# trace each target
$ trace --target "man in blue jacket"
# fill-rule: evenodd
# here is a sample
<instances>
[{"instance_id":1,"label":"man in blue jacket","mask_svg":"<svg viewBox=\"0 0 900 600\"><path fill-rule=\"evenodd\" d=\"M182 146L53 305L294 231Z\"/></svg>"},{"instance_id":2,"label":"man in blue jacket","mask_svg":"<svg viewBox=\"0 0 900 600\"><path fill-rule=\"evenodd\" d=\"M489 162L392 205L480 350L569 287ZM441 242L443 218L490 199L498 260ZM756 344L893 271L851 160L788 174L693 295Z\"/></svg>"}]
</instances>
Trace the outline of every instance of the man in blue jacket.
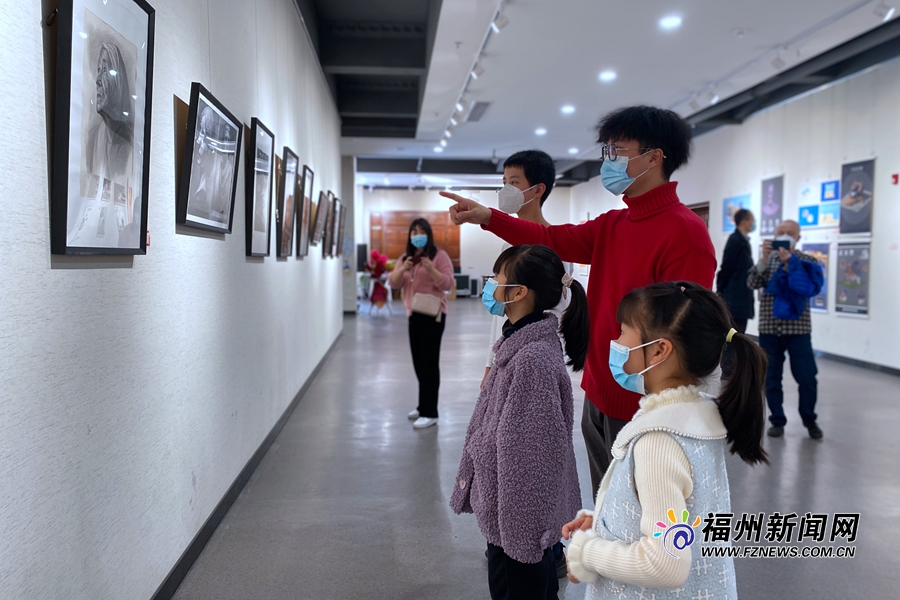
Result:
<instances>
[{"instance_id":1,"label":"man in blue jacket","mask_svg":"<svg viewBox=\"0 0 900 600\"><path fill-rule=\"evenodd\" d=\"M814 257L796 250L796 245L800 238L800 227L797 222L787 220L778 225L775 240L789 241L791 250L780 248L776 253L770 240L765 241L759 262L751 269L747 282L749 289L764 289L760 305L759 342L769 359L766 380L766 392L771 424L767 434L772 437L782 437L787 420L783 408L783 392L782 383L785 352L790 354L791 371L799 386L799 413L812 439L820 439L824 436L816 421L815 407L817 399L817 369L811 342L811 325L809 298L819 294L823 285L823 277L820 266Z\"/></svg>"}]
</instances>

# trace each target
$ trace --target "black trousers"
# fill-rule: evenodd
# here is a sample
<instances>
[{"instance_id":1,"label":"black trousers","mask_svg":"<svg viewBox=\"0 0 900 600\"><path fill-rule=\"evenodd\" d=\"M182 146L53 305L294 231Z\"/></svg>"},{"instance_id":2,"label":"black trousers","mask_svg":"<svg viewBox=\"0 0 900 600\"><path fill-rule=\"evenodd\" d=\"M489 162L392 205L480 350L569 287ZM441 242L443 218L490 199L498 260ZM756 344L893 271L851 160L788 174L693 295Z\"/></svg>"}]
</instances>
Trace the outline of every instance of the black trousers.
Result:
<instances>
[{"instance_id":1,"label":"black trousers","mask_svg":"<svg viewBox=\"0 0 900 600\"><path fill-rule=\"evenodd\" d=\"M559 587L555 566L554 553L552 547L545 550L541 562L534 564L521 563L508 556L501 547L488 544L489 589L492 600L557 600Z\"/></svg>"},{"instance_id":2,"label":"black trousers","mask_svg":"<svg viewBox=\"0 0 900 600\"><path fill-rule=\"evenodd\" d=\"M770 412L770 422L775 426L784 426L787 421L783 406L784 397L782 384L785 352L789 353L791 371L799 387L799 413L804 424L815 423L817 419L815 411L817 400L817 368L811 342L811 334L778 336L762 333L759 337L759 345L766 353L769 359L766 377L766 397Z\"/></svg>"},{"instance_id":3,"label":"black trousers","mask_svg":"<svg viewBox=\"0 0 900 600\"><path fill-rule=\"evenodd\" d=\"M733 370L736 357L736 353L731 344L726 344L721 363L723 379L727 380ZM742 334L746 333L748 319L734 319L735 329Z\"/></svg>"},{"instance_id":4,"label":"black trousers","mask_svg":"<svg viewBox=\"0 0 900 600\"><path fill-rule=\"evenodd\" d=\"M443 314L440 323L433 317L413 312L409 319L409 335L412 358L415 371L419 384L419 396L417 409L421 417L438 418L438 400L440 384L440 349L447 316Z\"/></svg>"},{"instance_id":5,"label":"black trousers","mask_svg":"<svg viewBox=\"0 0 900 600\"><path fill-rule=\"evenodd\" d=\"M612 460L611 448L619 432L630 421L617 419L604 415L586 396L584 403L581 425L589 461L590 472L592 484L592 497L596 498L602 480Z\"/></svg>"}]
</instances>

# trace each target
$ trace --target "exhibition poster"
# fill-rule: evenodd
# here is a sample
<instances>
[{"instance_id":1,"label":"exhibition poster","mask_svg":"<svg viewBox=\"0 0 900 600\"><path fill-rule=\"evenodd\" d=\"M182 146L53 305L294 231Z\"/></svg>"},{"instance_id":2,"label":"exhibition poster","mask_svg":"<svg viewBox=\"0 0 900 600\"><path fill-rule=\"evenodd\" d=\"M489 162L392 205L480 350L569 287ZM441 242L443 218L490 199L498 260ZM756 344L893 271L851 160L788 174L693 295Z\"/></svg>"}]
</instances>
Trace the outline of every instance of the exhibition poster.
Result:
<instances>
[{"instance_id":1,"label":"exhibition poster","mask_svg":"<svg viewBox=\"0 0 900 600\"><path fill-rule=\"evenodd\" d=\"M814 312L828 313L828 268L830 248L830 244L826 243L808 243L803 245L803 252L812 256L821 264L824 282L821 290L819 294L810 298L810 310Z\"/></svg>"},{"instance_id":2,"label":"exhibition poster","mask_svg":"<svg viewBox=\"0 0 900 600\"><path fill-rule=\"evenodd\" d=\"M869 311L868 299L869 295L870 271L870 243L865 241L860 243L843 243L838 245L836 284L836 299L835 308L837 314L852 316L867 316Z\"/></svg>"},{"instance_id":3,"label":"exhibition poster","mask_svg":"<svg viewBox=\"0 0 900 600\"><path fill-rule=\"evenodd\" d=\"M743 209L750 209L751 199L750 193L723 199L723 232L728 233L734 232L736 228L734 221L734 216L737 211Z\"/></svg>"},{"instance_id":4,"label":"exhibition poster","mask_svg":"<svg viewBox=\"0 0 900 600\"><path fill-rule=\"evenodd\" d=\"M841 202L840 234L860 233L871 233L874 195L874 169L875 159L846 164L842 168L842 179L841 188L843 195Z\"/></svg>"},{"instance_id":5,"label":"exhibition poster","mask_svg":"<svg viewBox=\"0 0 900 600\"><path fill-rule=\"evenodd\" d=\"M777 228L783 218L783 190L784 176L779 176L762 181L760 232L761 236L774 236Z\"/></svg>"}]
</instances>

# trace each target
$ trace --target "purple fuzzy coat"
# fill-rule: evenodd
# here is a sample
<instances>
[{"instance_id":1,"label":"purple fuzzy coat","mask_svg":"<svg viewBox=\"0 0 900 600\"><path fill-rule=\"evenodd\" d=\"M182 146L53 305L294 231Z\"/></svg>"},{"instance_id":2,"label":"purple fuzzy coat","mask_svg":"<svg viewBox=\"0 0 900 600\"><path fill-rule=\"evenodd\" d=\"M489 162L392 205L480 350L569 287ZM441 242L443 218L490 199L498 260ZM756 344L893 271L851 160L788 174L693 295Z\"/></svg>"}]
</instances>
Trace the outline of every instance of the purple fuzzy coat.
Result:
<instances>
[{"instance_id":1,"label":"purple fuzzy coat","mask_svg":"<svg viewBox=\"0 0 900 600\"><path fill-rule=\"evenodd\" d=\"M582 506L573 446L573 392L557 333L558 319L550 313L544 320L526 326L507 339L501 338L494 347L495 362L482 389L469 424L455 487L449 504L456 513L471 512L476 515L480 529L490 544L502 547L505 553L519 562L535 564L541 561L544 550L560 540L562 526L574 517Z\"/></svg>"}]
</instances>

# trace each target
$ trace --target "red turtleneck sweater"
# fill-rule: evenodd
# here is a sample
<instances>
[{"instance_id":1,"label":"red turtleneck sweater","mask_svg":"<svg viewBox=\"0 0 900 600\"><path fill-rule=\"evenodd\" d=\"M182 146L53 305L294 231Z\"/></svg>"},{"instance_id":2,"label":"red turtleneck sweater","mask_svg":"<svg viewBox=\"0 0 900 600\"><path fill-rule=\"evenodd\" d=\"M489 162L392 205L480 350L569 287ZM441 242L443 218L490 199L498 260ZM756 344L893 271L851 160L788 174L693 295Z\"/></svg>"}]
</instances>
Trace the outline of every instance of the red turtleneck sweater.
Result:
<instances>
[{"instance_id":1,"label":"red turtleneck sweater","mask_svg":"<svg viewBox=\"0 0 900 600\"><path fill-rule=\"evenodd\" d=\"M626 391L613 379L608 365L609 342L620 337L620 327L616 320L616 310L621 299L632 290L659 282L684 280L697 283L711 289L717 264L714 249L705 223L681 202L676 193L677 182L662 185L641 196L624 199L628 209L610 211L582 225L545 226L514 218L495 209L487 229L511 244L543 244L554 250L563 261L591 265L587 297L589 307L591 336L582 386L587 396L606 416L630 421L639 406L639 395Z\"/></svg>"}]
</instances>

